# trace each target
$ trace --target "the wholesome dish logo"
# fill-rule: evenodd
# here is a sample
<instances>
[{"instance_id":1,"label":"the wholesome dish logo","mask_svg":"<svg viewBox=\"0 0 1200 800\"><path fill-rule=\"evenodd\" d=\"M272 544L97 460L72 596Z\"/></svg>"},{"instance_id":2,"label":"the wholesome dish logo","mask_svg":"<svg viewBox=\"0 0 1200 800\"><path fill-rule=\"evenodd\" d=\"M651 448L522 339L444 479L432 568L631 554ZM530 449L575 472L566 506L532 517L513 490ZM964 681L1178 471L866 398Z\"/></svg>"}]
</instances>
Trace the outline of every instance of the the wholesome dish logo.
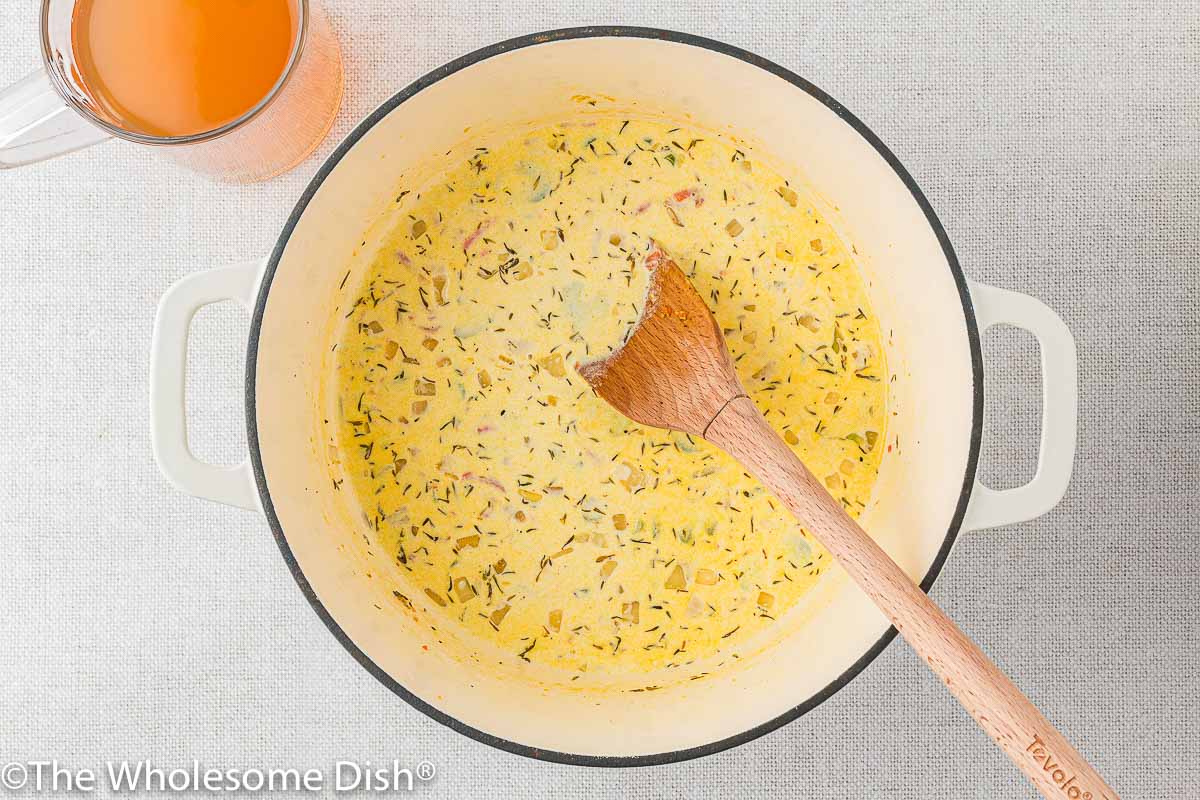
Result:
<instances>
[{"instance_id":1,"label":"the wholesome dish logo","mask_svg":"<svg viewBox=\"0 0 1200 800\"><path fill-rule=\"evenodd\" d=\"M1084 790L1076 785L1077 776L1068 774L1062 765L1056 761L1046 746L1045 742L1035 735L1031 743L1026 750L1045 772L1049 773L1053 783L1061 789L1070 800L1092 800L1092 793Z\"/></svg>"}]
</instances>

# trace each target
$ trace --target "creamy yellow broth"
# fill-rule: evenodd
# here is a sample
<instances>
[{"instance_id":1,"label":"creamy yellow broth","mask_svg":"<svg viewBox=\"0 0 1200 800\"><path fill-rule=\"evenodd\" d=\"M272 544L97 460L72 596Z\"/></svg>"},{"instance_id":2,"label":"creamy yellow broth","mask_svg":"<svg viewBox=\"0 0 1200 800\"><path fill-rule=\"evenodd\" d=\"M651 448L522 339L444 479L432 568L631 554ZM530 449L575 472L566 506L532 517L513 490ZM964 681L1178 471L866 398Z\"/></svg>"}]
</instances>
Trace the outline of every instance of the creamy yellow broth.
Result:
<instances>
[{"instance_id":1,"label":"creamy yellow broth","mask_svg":"<svg viewBox=\"0 0 1200 800\"><path fill-rule=\"evenodd\" d=\"M408 213L376 257L350 311L334 354L337 403L335 460L373 532L374 545L395 558L398 598L485 652L492 647L571 672L628 673L703 665L737 652L738 645L789 610L829 564L828 554L738 465L703 441L630 423L593 394L572 366L617 347L639 316L648 276L641 262L653 237L688 271L722 326L748 392L803 460L855 516L867 503L883 449L887 381L880 334L851 254L802 191L727 140L657 121L587 118L481 144L468 161L401 199Z\"/></svg>"}]
</instances>

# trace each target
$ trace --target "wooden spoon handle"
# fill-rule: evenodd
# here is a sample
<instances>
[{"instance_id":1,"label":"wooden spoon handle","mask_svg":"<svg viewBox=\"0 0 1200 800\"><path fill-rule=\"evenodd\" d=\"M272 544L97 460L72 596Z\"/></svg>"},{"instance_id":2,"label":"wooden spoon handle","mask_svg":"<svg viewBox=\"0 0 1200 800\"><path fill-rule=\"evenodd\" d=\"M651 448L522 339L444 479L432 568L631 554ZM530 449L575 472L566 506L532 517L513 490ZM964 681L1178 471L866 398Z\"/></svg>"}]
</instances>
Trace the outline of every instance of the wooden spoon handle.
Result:
<instances>
[{"instance_id":1,"label":"wooden spoon handle","mask_svg":"<svg viewBox=\"0 0 1200 800\"><path fill-rule=\"evenodd\" d=\"M1045 798L1058 800L1116 800L1119 796L999 669L909 577L842 508L779 437L749 398L741 397L729 402L706 429L704 437L741 462L790 509L796 518L822 542L856 583L864 590L979 724L1034 784Z\"/></svg>"}]
</instances>

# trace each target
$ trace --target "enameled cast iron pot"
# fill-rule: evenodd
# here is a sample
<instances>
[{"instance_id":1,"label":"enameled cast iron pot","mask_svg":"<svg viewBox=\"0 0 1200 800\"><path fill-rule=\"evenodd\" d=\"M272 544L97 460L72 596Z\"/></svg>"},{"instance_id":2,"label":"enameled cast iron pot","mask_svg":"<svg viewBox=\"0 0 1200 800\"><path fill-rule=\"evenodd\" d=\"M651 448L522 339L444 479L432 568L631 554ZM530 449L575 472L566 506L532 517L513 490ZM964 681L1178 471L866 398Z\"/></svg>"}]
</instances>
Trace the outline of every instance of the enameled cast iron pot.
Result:
<instances>
[{"instance_id":1,"label":"enameled cast iron pot","mask_svg":"<svg viewBox=\"0 0 1200 800\"><path fill-rule=\"evenodd\" d=\"M1075 444L1076 366L1073 339L1061 319L1032 297L968 282L925 196L885 145L845 108L807 81L751 53L695 36L640 28L581 28L531 35L494 45L445 65L399 92L363 121L327 159L295 207L269 259L194 274L178 282L160 301L152 354L153 435L156 455L164 474L184 492L264 513L298 585L334 635L368 671L414 707L457 730L499 748L539 758L580 764L633 765L669 762L712 753L762 735L812 709L860 672L895 636L881 613L836 569L794 611L778 622L759 653L707 678L631 695L615 686L564 687L519 664L482 665L436 643L427 625L415 624L391 596L387 557L366 552L345 498L331 482L324 417L329 343L344 303L387 223L398 184L468 135L578 115L581 95L635 111L659 113L740 137L759 155L773 156L783 172L812 187L847 243L853 243L889 346L891 430L901 445L886 454L864 526L927 591L960 531L1007 524L1041 515L1059 501L1069 480ZM189 320L199 307L228 298L252 310L245 381L250 460L230 470L202 463L187 450L183 382ZM1041 345L1044 393L1040 463L1034 480L1019 488L995 492L975 480L984 402L980 332L1000 322L1032 331Z\"/></svg>"}]
</instances>

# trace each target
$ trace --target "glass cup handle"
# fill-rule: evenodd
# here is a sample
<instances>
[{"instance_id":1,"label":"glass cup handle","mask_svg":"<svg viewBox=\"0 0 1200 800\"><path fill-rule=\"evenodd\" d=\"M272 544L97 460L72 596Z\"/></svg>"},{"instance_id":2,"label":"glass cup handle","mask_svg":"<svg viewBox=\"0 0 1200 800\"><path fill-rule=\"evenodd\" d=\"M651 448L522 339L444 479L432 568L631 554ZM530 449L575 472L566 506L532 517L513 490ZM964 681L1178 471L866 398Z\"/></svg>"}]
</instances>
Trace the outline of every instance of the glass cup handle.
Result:
<instances>
[{"instance_id":1,"label":"glass cup handle","mask_svg":"<svg viewBox=\"0 0 1200 800\"><path fill-rule=\"evenodd\" d=\"M0 91L0 169L14 167L39 161L74 151L110 138L110 134L93 125L66 104L53 87L45 71L38 71Z\"/></svg>"}]
</instances>

